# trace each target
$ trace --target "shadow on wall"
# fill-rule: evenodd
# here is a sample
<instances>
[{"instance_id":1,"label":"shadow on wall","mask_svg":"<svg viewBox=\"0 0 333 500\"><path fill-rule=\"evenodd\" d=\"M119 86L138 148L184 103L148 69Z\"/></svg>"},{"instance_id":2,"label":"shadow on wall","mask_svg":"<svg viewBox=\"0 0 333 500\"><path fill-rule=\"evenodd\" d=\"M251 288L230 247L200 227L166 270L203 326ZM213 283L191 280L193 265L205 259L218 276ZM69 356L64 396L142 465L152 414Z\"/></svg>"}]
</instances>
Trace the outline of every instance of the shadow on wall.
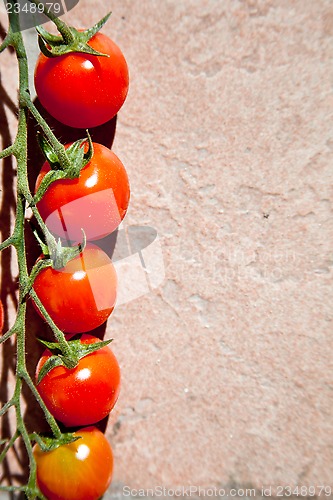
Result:
<instances>
[{"instance_id":1,"label":"shadow on wall","mask_svg":"<svg viewBox=\"0 0 333 500\"><path fill-rule=\"evenodd\" d=\"M16 175L16 171L13 157L7 157L2 162L1 180L2 188L2 195L0 213L0 222L1 242L9 237L15 214L15 200L14 183ZM1 252L0 257L1 286L0 297L4 306L5 317L4 332L9 328L9 324L7 312L9 303L12 302L17 308L17 300L16 296L17 288L17 279L12 275L11 266L12 258L15 252L13 248L9 248ZM2 345L1 353L2 359L2 363L0 387L0 399L3 405L11 396L11 390L9 387L9 381L10 377L15 371L15 346L9 341ZM7 117L6 110L17 117L17 108L15 103L11 101L2 84L2 76L0 73L0 136L3 149L11 145L12 139ZM5 414L1 419L1 435L2 439L9 438L12 436L12 432L9 415ZM10 465L6 457L2 464L2 473L5 480L11 482L13 479ZM5 34L2 25L0 28L0 35L3 40ZM17 461L21 462L20 457Z\"/></svg>"}]
</instances>

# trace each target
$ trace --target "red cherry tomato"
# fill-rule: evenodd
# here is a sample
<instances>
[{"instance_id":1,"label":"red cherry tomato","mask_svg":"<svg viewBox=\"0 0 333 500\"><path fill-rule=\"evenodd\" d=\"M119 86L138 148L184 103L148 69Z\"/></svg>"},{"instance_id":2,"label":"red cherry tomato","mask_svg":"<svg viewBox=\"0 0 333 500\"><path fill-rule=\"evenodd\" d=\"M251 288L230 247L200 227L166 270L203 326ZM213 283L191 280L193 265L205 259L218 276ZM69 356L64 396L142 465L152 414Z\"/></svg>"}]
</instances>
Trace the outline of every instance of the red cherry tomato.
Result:
<instances>
[{"instance_id":1,"label":"red cherry tomato","mask_svg":"<svg viewBox=\"0 0 333 500\"><path fill-rule=\"evenodd\" d=\"M37 206L43 219L53 234L67 240L76 241L82 241L82 227L88 240L99 239L113 232L125 216L128 206L130 195L130 191L127 173L119 158L110 150L104 146L93 142L94 153L90 162L82 169L79 178L53 181ZM37 179L36 186L36 191L45 175L50 169L49 163L45 162Z\"/></svg>"},{"instance_id":2,"label":"red cherry tomato","mask_svg":"<svg viewBox=\"0 0 333 500\"><path fill-rule=\"evenodd\" d=\"M113 469L113 456L111 447L103 433L94 427L87 427L74 433L79 439L69 444L63 445L49 452L43 452L37 444L34 448L34 454L37 466L37 480L39 488L48 500L97 500L104 494L111 482Z\"/></svg>"},{"instance_id":3,"label":"red cherry tomato","mask_svg":"<svg viewBox=\"0 0 333 500\"><path fill-rule=\"evenodd\" d=\"M120 388L120 369L116 358L110 348L106 346L80 359L78 365L73 369L68 369L63 366L56 367L48 372L37 386L38 391L50 412L55 418L69 427L93 424L101 420L109 414L117 400ZM39 360L36 370L36 380L41 369L52 354L50 350L46 349ZM84 334L80 339L82 344L97 343L99 339L91 335Z\"/></svg>"},{"instance_id":4,"label":"red cherry tomato","mask_svg":"<svg viewBox=\"0 0 333 500\"><path fill-rule=\"evenodd\" d=\"M62 268L57 270L50 267L42 270L34 281L33 288L47 311L57 326L65 332L72 333L87 332L99 326L106 321L112 312L116 301L117 278L115 270L111 260L105 252L93 244L88 244L82 253L69 262Z\"/></svg>"},{"instance_id":5,"label":"red cherry tomato","mask_svg":"<svg viewBox=\"0 0 333 500\"><path fill-rule=\"evenodd\" d=\"M88 43L94 49L110 57L97 56L81 53L71 53L56 57L50 58L40 54L36 64L35 73L35 86L38 97L44 108L55 118L64 124L77 128L89 128L103 124L115 116L125 101L128 90L129 80L127 63L120 49L110 38L103 34L97 32Z\"/></svg>"}]
</instances>

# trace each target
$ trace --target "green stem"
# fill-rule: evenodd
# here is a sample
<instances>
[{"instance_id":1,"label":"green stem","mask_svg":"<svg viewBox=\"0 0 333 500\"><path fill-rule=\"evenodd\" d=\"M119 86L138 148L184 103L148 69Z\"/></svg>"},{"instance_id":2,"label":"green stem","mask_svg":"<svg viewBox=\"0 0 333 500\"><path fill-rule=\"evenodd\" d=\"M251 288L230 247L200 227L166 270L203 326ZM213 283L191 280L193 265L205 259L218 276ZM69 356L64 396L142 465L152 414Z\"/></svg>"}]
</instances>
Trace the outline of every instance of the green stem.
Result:
<instances>
[{"instance_id":1,"label":"green stem","mask_svg":"<svg viewBox=\"0 0 333 500\"><path fill-rule=\"evenodd\" d=\"M0 413L0 417L4 415L11 407L15 405L15 402L13 397L11 400L10 400L1 408Z\"/></svg>"},{"instance_id":2,"label":"green stem","mask_svg":"<svg viewBox=\"0 0 333 500\"><path fill-rule=\"evenodd\" d=\"M67 165L68 159L63 146L56 138L47 124L31 101L29 91L27 55L19 27L19 19L14 7L17 0L8 0L12 7L12 11L9 15L9 31L1 47L0 52L9 46L13 47L16 53L19 71L19 99L18 130L14 143L0 153L0 159L12 155L16 157L17 163L17 199L15 225L12 235L0 244L0 251L10 246L14 247L16 251L19 275L19 289L18 308L14 326L1 339L5 341L16 332L16 382L13 396L4 406L1 411L2 414L6 413L10 407L15 407L16 415L16 430L13 436L9 441L0 456L0 462L4 459L9 449L14 445L17 438L21 436L26 449L29 461L29 475L28 484L21 487L12 485L0 488L7 491L24 491L28 499L44 498L37 486L36 473L36 463L33 453L32 442L24 421L21 403L22 386L24 382L28 386L44 413L46 419L55 438L60 438L62 434L57 422L47 409L34 384L28 372L26 364L26 295L36 274L35 270L29 275L27 264L25 243L24 224L25 209L28 204L32 204L32 210L45 235L48 234L48 230L33 203L33 197L29 187L27 167L27 146L28 142L27 127L27 115L29 111L33 115L64 164ZM45 318L51 327L64 355L69 354L69 347L64 335L55 325L40 303L38 297L31 293ZM64 38L73 38L70 29L50 12L47 16L54 22ZM42 2L33 1L37 6Z\"/></svg>"},{"instance_id":3,"label":"green stem","mask_svg":"<svg viewBox=\"0 0 333 500\"><path fill-rule=\"evenodd\" d=\"M57 327L47 311L43 305L35 291L32 289L30 292L30 296L31 296L42 315L48 323L51 328L63 354L63 355L69 359L71 358L71 353L69 345L65 337L63 332ZM74 362L73 365L67 367L73 368L77 365Z\"/></svg>"},{"instance_id":4,"label":"green stem","mask_svg":"<svg viewBox=\"0 0 333 500\"><path fill-rule=\"evenodd\" d=\"M26 486L0 486L0 491L15 492L26 492L27 489Z\"/></svg>"},{"instance_id":5,"label":"green stem","mask_svg":"<svg viewBox=\"0 0 333 500\"><path fill-rule=\"evenodd\" d=\"M4 249L9 247L10 246L14 244L14 240L13 236L8 237L5 241L0 244L0 251L4 250Z\"/></svg>"},{"instance_id":6,"label":"green stem","mask_svg":"<svg viewBox=\"0 0 333 500\"><path fill-rule=\"evenodd\" d=\"M63 37L63 38L66 43L70 43L73 42L74 38L72 33L70 29L63 21L50 11L46 8L44 4L38 0L29 0L31 3L36 5L37 6L41 6L43 10L43 12L55 25Z\"/></svg>"},{"instance_id":7,"label":"green stem","mask_svg":"<svg viewBox=\"0 0 333 500\"><path fill-rule=\"evenodd\" d=\"M19 433L17 429L16 431L12 437L8 442L6 446L0 455L0 463L2 462L5 456L11 447L12 447L19 436Z\"/></svg>"},{"instance_id":8,"label":"green stem","mask_svg":"<svg viewBox=\"0 0 333 500\"><path fill-rule=\"evenodd\" d=\"M7 148L0 152L0 159L2 159L6 157L11 156L14 152L14 145L12 145L8 147Z\"/></svg>"},{"instance_id":9,"label":"green stem","mask_svg":"<svg viewBox=\"0 0 333 500\"><path fill-rule=\"evenodd\" d=\"M43 411L46 419L50 427L55 438L60 438L62 434L60 429L56 421L52 415L49 412L44 402L30 377L26 372L22 377L30 389Z\"/></svg>"},{"instance_id":10,"label":"green stem","mask_svg":"<svg viewBox=\"0 0 333 500\"><path fill-rule=\"evenodd\" d=\"M29 110L36 120L42 129L51 144L59 159L64 168L69 168L70 164L69 159L67 155L64 147L57 139L53 133L51 129L45 120L41 115L31 100L28 92L26 93L22 92L22 105L29 109Z\"/></svg>"}]
</instances>

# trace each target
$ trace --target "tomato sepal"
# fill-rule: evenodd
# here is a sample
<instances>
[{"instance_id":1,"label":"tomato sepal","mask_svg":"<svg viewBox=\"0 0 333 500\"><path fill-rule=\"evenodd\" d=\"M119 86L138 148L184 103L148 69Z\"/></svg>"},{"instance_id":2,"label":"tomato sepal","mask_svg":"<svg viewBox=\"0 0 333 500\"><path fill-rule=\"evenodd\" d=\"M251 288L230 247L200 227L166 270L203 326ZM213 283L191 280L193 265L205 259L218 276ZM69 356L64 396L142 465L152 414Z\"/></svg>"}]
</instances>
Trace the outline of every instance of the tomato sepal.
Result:
<instances>
[{"instance_id":1,"label":"tomato sepal","mask_svg":"<svg viewBox=\"0 0 333 500\"><path fill-rule=\"evenodd\" d=\"M31 441L35 441L39 446L41 450L46 453L54 450L63 445L69 444L76 441L82 437L76 435L76 436L72 433L62 433L60 437L53 437L41 436L37 433L33 433L29 436Z\"/></svg>"},{"instance_id":2,"label":"tomato sepal","mask_svg":"<svg viewBox=\"0 0 333 500\"><path fill-rule=\"evenodd\" d=\"M37 33L48 43L54 45L59 45L63 44L63 40L62 36L56 35L49 32L41 25L40 25L36 27L36 29Z\"/></svg>"},{"instance_id":3,"label":"tomato sepal","mask_svg":"<svg viewBox=\"0 0 333 500\"><path fill-rule=\"evenodd\" d=\"M83 252L86 246L86 236L84 231L82 228L82 242L75 246L71 247L62 246L60 237L57 241L54 236L47 230L45 233L46 244L34 230L34 234L41 247L43 254L42 258L38 261L36 263L31 273L31 285L32 285L36 277L42 269L50 266L54 269L58 270L63 268L69 262ZM46 261L42 264L39 264L40 261Z\"/></svg>"},{"instance_id":4,"label":"tomato sepal","mask_svg":"<svg viewBox=\"0 0 333 500\"><path fill-rule=\"evenodd\" d=\"M29 294L33 286L34 281L40 272L48 267L52 267L54 269L61 269L70 261L82 253L86 246L86 238L84 230L82 228L83 238L81 243L73 247L63 247L59 237L58 242L53 235L47 230L45 232L46 243L41 239L37 231L33 231L34 234L42 249L43 255L35 264L32 269L27 282L23 288L22 293L23 299Z\"/></svg>"},{"instance_id":5,"label":"tomato sepal","mask_svg":"<svg viewBox=\"0 0 333 500\"><path fill-rule=\"evenodd\" d=\"M77 140L66 149L66 154L69 161L69 167L65 168L58 157L52 146L43 134L38 134L37 137L39 145L51 169L44 177L33 199L34 204L37 204L42 198L49 187L54 181L62 179L71 179L78 178L82 169L89 163L92 158L94 151L92 140L87 129L87 138ZM87 143L88 141L88 147L87 152L82 146Z\"/></svg>"},{"instance_id":6,"label":"tomato sepal","mask_svg":"<svg viewBox=\"0 0 333 500\"><path fill-rule=\"evenodd\" d=\"M72 340L68 341L69 349L70 353L65 356L63 355L59 344L55 342L50 342L40 339L37 340L51 351L52 355L44 364L38 375L37 382L37 386L49 372L57 366L64 366L69 369L72 369L76 367L80 359L110 344L113 339L109 339L104 341L96 342L92 344L83 344L78 340Z\"/></svg>"},{"instance_id":7,"label":"tomato sepal","mask_svg":"<svg viewBox=\"0 0 333 500\"><path fill-rule=\"evenodd\" d=\"M102 28L109 18L112 12L110 12L92 27L86 30L79 31L73 27L69 27L71 35L70 40L65 40L62 35L58 36L48 32L41 26L37 26L36 29L38 33L38 42L40 50L46 57L51 58L74 52L79 52L97 56L109 57L109 55L97 51L88 45L89 40Z\"/></svg>"},{"instance_id":8,"label":"tomato sepal","mask_svg":"<svg viewBox=\"0 0 333 500\"><path fill-rule=\"evenodd\" d=\"M53 170L62 170L62 168L57 155L54 151L50 143L42 133L38 132L37 133L37 141L39 145L39 146L47 160L52 167Z\"/></svg>"},{"instance_id":9,"label":"tomato sepal","mask_svg":"<svg viewBox=\"0 0 333 500\"><path fill-rule=\"evenodd\" d=\"M53 355L46 361L39 373L37 381L37 384L39 384L47 374L50 371L54 368L65 364L62 358L62 356L58 355Z\"/></svg>"}]
</instances>

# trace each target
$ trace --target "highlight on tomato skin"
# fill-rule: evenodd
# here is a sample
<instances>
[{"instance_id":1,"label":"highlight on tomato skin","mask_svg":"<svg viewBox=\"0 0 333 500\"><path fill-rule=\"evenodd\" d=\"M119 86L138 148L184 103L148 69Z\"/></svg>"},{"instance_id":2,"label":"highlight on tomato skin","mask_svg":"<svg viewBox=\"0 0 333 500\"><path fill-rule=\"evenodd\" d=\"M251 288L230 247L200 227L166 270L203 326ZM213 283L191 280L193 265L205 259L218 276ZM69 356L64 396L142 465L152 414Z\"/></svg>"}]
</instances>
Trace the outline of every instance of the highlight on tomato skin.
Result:
<instances>
[{"instance_id":1,"label":"highlight on tomato skin","mask_svg":"<svg viewBox=\"0 0 333 500\"><path fill-rule=\"evenodd\" d=\"M99 56L75 52L51 58L47 57L41 53L37 60L34 79L36 92L43 107L55 118L60 122L71 127L85 129L101 125L112 119L118 112L124 103L128 93L129 81L128 67L124 56L119 47L106 34L96 33L87 44L102 54L106 54L110 57Z\"/></svg>"},{"instance_id":2,"label":"highlight on tomato skin","mask_svg":"<svg viewBox=\"0 0 333 500\"><path fill-rule=\"evenodd\" d=\"M94 154L89 163L82 169L78 178L57 180L50 185L43 197L37 204L39 212L51 233L56 236L68 241L82 241L82 228L88 241L100 239L112 233L119 225L126 215L130 197L130 187L126 169L118 157L108 148L98 143L93 143ZM44 177L50 170L49 162L45 162L36 181L35 191L37 191ZM88 149L86 142L84 148Z\"/></svg>"},{"instance_id":3,"label":"highlight on tomato skin","mask_svg":"<svg viewBox=\"0 0 333 500\"><path fill-rule=\"evenodd\" d=\"M79 430L73 434L81 438L71 443L63 445L49 452L43 452L37 443L34 447L33 451L37 467L37 479L38 487L48 500L98 500L106 491L111 483L113 470L113 455L111 447L104 434L95 427L91 426Z\"/></svg>"},{"instance_id":4,"label":"highlight on tomato skin","mask_svg":"<svg viewBox=\"0 0 333 500\"><path fill-rule=\"evenodd\" d=\"M38 391L51 414L65 425L70 427L93 424L105 418L113 408L118 398L120 390L120 369L116 357L108 345L91 353L80 359L78 365L73 369L69 369L64 366L58 366L49 371L37 386ZM47 348L43 353L37 365L36 372L36 382L39 373L45 363L52 354ZM79 340L83 344L90 344L98 342L98 338L84 333Z\"/></svg>"},{"instance_id":5,"label":"highlight on tomato skin","mask_svg":"<svg viewBox=\"0 0 333 500\"><path fill-rule=\"evenodd\" d=\"M111 259L103 250L94 244L88 243L82 253L70 261L62 268L58 270L49 267L42 270L34 281L33 288L48 313L58 328L67 333L83 333L94 329L103 324L110 316L116 303L117 287L117 275ZM39 315L43 317L33 300L32 302Z\"/></svg>"}]
</instances>

